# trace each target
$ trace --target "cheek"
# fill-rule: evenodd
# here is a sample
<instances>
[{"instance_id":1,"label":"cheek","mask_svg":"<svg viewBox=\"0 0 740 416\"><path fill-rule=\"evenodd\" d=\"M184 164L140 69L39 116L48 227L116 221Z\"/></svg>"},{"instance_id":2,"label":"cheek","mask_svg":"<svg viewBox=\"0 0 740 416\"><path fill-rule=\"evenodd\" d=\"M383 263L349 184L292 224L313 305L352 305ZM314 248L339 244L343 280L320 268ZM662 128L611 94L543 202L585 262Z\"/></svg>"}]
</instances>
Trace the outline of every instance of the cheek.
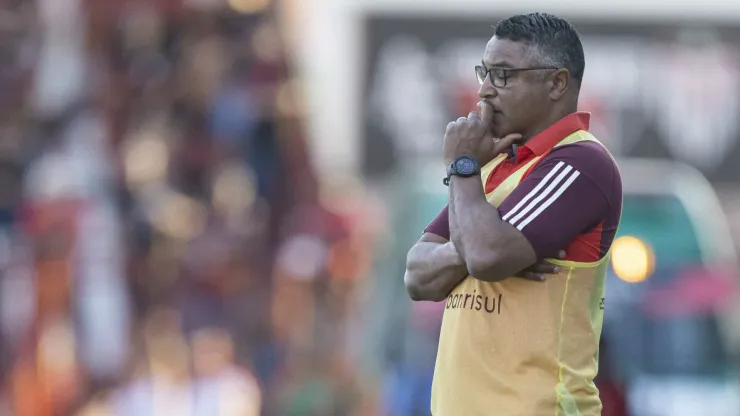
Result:
<instances>
[{"instance_id":1,"label":"cheek","mask_svg":"<svg viewBox=\"0 0 740 416\"><path fill-rule=\"evenodd\" d=\"M508 107L510 108L512 119L515 119L517 123L529 124L532 119L537 119L541 111L545 104L545 98L533 91L528 91L509 97Z\"/></svg>"},{"instance_id":2,"label":"cheek","mask_svg":"<svg viewBox=\"0 0 740 416\"><path fill-rule=\"evenodd\" d=\"M501 105L505 110L505 115L494 119L494 129L497 136L502 137L508 134L517 133L522 133L528 130L534 122L539 118L540 110L542 103L535 100L530 96L514 94L501 95Z\"/></svg>"},{"instance_id":3,"label":"cheek","mask_svg":"<svg viewBox=\"0 0 740 416\"><path fill-rule=\"evenodd\" d=\"M530 101L527 96L520 94L515 91L505 91L500 94L500 103L505 115L505 121L507 125L515 125L520 124L530 111Z\"/></svg>"}]
</instances>

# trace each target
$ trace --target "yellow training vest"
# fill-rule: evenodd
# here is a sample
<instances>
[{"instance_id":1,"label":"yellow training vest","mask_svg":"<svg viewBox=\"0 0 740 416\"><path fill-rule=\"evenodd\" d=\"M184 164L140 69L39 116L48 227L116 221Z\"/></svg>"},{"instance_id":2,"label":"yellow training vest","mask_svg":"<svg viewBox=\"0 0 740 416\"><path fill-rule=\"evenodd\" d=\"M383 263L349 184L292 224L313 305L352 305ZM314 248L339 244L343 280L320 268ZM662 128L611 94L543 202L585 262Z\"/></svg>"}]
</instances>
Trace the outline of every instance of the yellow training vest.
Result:
<instances>
[{"instance_id":1,"label":"yellow training vest","mask_svg":"<svg viewBox=\"0 0 740 416\"><path fill-rule=\"evenodd\" d=\"M469 276L454 289L447 299L442 325L432 391L431 412L436 416L600 416L602 407L594 380L598 370L598 348L603 318L604 285L609 255L597 262L585 263L547 259L561 267L560 272L543 282L535 282L513 277L497 283L484 282ZM539 160L541 155L513 173L486 197L496 207L516 188L527 170ZM561 140L556 147L583 141L599 141L582 129ZM501 155L481 169L484 186L489 173L507 156Z\"/></svg>"}]
</instances>

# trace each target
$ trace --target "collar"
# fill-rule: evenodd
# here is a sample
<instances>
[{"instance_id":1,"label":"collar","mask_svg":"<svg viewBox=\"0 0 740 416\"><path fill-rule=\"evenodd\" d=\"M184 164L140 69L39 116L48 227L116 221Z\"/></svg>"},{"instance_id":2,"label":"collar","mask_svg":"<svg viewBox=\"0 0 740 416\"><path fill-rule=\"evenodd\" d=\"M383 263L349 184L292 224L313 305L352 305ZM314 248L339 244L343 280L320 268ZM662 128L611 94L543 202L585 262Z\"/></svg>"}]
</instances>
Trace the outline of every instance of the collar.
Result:
<instances>
[{"instance_id":1,"label":"collar","mask_svg":"<svg viewBox=\"0 0 740 416\"><path fill-rule=\"evenodd\" d=\"M577 131L584 130L589 131L591 113L586 112L575 112L562 118L529 140L522 146L516 146L512 149L506 149L509 159L524 160L531 154L535 154L540 156L546 153L566 137Z\"/></svg>"},{"instance_id":2,"label":"collar","mask_svg":"<svg viewBox=\"0 0 740 416\"><path fill-rule=\"evenodd\" d=\"M591 113L585 112L575 112L564 117L533 137L518 149L517 156L520 160L523 155L522 152L526 152L533 153L539 156L543 155L565 138L573 133L582 130L589 131Z\"/></svg>"}]
</instances>

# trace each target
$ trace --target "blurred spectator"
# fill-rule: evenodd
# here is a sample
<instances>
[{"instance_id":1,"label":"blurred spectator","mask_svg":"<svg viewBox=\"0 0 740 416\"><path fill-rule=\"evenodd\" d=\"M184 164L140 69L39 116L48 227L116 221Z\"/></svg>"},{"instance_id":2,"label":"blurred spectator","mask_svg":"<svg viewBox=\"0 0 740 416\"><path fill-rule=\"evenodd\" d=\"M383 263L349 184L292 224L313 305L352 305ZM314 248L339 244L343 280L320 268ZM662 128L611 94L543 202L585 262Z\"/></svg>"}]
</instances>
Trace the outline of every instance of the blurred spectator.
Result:
<instances>
[{"instance_id":1,"label":"blurred spectator","mask_svg":"<svg viewBox=\"0 0 740 416\"><path fill-rule=\"evenodd\" d=\"M8 408L19 415L157 415L351 414L360 400L355 381L356 373L345 344L355 279L365 271L366 251L348 214L324 205L306 148L299 91L272 6L247 10L243 4L177 0L141 1L37 0L32 2L6 1L0 17L0 83L4 92L0 100L0 183L4 190L0 198L0 310L0 415Z\"/></svg>"}]
</instances>

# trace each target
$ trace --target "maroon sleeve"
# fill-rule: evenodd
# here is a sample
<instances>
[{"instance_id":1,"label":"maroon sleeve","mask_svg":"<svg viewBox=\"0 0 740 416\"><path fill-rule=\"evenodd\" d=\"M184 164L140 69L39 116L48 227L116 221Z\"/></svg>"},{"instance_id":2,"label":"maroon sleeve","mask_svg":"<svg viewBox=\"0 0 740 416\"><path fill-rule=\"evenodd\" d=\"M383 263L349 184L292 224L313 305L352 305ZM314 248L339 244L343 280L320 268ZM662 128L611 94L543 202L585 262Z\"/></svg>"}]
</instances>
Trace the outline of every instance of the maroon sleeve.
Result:
<instances>
[{"instance_id":1,"label":"maroon sleeve","mask_svg":"<svg viewBox=\"0 0 740 416\"><path fill-rule=\"evenodd\" d=\"M450 239L449 219L448 206L445 206L441 212L437 216L424 230L425 233L430 233L435 234L448 240Z\"/></svg>"},{"instance_id":2,"label":"maroon sleeve","mask_svg":"<svg viewBox=\"0 0 740 416\"><path fill-rule=\"evenodd\" d=\"M610 155L598 143L582 142L555 149L541 162L535 168L503 202L499 208L502 219L517 228L529 241L540 259L555 256L579 235L594 229L608 217L613 205L617 204L621 205L621 199L616 201L614 189L621 184L617 167Z\"/></svg>"}]
</instances>

